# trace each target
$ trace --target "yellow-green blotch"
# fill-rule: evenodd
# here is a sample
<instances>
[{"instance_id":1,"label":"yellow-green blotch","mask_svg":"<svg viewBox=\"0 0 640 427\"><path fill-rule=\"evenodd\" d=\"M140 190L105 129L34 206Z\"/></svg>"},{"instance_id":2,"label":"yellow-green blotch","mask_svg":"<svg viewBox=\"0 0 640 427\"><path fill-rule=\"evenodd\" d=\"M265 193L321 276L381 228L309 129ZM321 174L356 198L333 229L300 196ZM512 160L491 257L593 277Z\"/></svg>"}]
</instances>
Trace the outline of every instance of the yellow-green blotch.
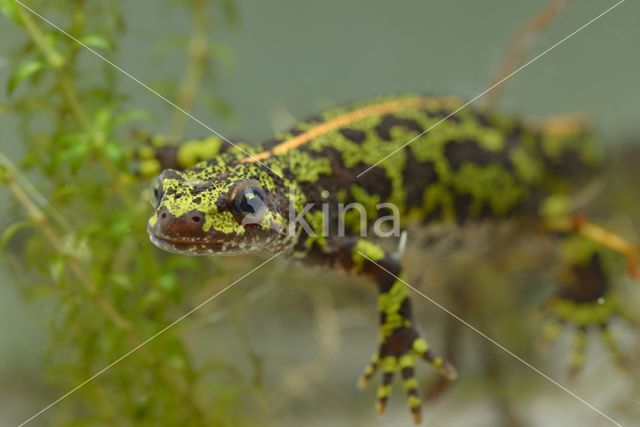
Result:
<instances>
[{"instance_id":1,"label":"yellow-green blotch","mask_svg":"<svg viewBox=\"0 0 640 427\"><path fill-rule=\"evenodd\" d=\"M192 140L182 143L178 148L177 157L177 161L181 168L187 168L192 166L199 161L206 159L210 159L214 157L219 153L222 142L220 138L214 137L213 137L202 140Z\"/></svg>"}]
</instances>

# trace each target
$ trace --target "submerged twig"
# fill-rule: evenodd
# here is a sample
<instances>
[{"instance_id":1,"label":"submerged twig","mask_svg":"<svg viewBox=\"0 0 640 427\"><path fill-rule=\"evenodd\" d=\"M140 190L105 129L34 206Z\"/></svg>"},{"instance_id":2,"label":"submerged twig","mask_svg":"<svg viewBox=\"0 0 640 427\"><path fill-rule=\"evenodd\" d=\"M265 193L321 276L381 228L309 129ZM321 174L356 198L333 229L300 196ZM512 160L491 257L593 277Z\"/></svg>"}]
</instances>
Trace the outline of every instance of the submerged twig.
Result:
<instances>
[{"instance_id":1,"label":"submerged twig","mask_svg":"<svg viewBox=\"0 0 640 427\"><path fill-rule=\"evenodd\" d=\"M502 61L495 74L489 86L490 88L503 80L517 68L528 57L536 42L541 35L568 4L568 0L550 0L547 8L527 21L514 36L508 45L502 58ZM485 96L484 102L485 106L493 106L501 95L506 85L502 84L497 86Z\"/></svg>"}]
</instances>

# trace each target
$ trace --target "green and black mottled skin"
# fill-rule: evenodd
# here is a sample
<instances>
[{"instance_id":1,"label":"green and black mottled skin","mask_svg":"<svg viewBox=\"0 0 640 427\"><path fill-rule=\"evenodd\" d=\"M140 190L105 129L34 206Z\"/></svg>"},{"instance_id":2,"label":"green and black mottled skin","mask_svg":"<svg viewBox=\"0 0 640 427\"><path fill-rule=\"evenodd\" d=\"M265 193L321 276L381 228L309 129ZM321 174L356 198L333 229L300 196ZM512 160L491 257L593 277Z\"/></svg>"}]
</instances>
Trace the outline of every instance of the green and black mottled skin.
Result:
<instances>
[{"instance_id":1,"label":"green and black mottled skin","mask_svg":"<svg viewBox=\"0 0 640 427\"><path fill-rule=\"evenodd\" d=\"M365 385L378 369L382 370L382 381L377 394L379 412L384 411L394 373L400 371L414 419L420 421L421 405L414 370L417 359L425 359L447 378L455 378L455 368L432 351L414 323L405 275L397 256L384 251L376 242L363 236L356 210L346 213L344 235L339 234L337 204L358 203L365 207L369 222L389 212L375 208L380 203L391 203L398 208L403 227L448 223L465 224L481 221L511 221L528 228L542 231L557 218L572 214L569 198L597 169L601 159L599 149L584 128L571 122L531 124L493 112L467 108L450 115L463 104L457 99L409 95L374 99L326 111L298 124L258 148L236 141L234 146L216 137L169 146L157 141L138 152L141 176L160 173L153 186L154 212L147 225L152 242L164 250L188 255L239 254L262 251L283 252L307 262L342 269L368 278L377 285L380 316L379 346L359 383ZM618 304L607 294L609 284L603 261L607 250L570 230L561 234L567 268L556 296L548 304L558 321L547 326L545 336L553 340L562 322L575 325L579 331L571 361L573 370L581 366L584 333L589 326L601 328L612 351L620 355L605 325L618 310ZM316 233L291 220L300 214ZM322 205L329 207L328 222L323 225ZM415 137L419 137L381 163L377 163Z\"/></svg>"}]
</instances>

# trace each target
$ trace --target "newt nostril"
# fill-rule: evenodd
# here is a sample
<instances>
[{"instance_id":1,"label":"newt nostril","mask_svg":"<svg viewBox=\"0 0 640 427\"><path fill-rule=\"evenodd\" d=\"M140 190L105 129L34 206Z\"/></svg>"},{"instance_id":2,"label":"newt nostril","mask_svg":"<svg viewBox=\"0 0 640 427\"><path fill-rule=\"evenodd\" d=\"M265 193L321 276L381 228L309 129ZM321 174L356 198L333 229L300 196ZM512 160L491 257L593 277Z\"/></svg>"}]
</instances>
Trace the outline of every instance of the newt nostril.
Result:
<instances>
[{"instance_id":1,"label":"newt nostril","mask_svg":"<svg viewBox=\"0 0 640 427\"><path fill-rule=\"evenodd\" d=\"M204 219L203 214L198 212L194 212L190 217L191 221L196 224L200 224Z\"/></svg>"},{"instance_id":2,"label":"newt nostril","mask_svg":"<svg viewBox=\"0 0 640 427\"><path fill-rule=\"evenodd\" d=\"M166 208L167 207L161 207L158 211L157 216L158 214L159 223L166 224L170 217L170 216Z\"/></svg>"}]
</instances>

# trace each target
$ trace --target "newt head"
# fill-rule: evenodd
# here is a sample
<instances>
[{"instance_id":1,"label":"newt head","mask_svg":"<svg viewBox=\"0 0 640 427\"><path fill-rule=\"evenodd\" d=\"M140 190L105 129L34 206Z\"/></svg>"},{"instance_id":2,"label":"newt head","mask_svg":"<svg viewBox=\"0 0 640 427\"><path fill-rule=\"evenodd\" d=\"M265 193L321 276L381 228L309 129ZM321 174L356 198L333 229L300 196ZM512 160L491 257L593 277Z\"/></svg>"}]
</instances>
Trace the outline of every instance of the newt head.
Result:
<instances>
[{"instance_id":1,"label":"newt head","mask_svg":"<svg viewBox=\"0 0 640 427\"><path fill-rule=\"evenodd\" d=\"M154 181L150 189L150 200L155 210L148 222L147 229L152 243L166 251L189 255L206 255L241 254L260 251L276 251L288 247L292 242L287 225L289 199L280 191L269 174L253 173L256 165L244 165L240 164L231 170L211 176L189 170L182 172L169 169L162 172Z\"/></svg>"}]
</instances>

